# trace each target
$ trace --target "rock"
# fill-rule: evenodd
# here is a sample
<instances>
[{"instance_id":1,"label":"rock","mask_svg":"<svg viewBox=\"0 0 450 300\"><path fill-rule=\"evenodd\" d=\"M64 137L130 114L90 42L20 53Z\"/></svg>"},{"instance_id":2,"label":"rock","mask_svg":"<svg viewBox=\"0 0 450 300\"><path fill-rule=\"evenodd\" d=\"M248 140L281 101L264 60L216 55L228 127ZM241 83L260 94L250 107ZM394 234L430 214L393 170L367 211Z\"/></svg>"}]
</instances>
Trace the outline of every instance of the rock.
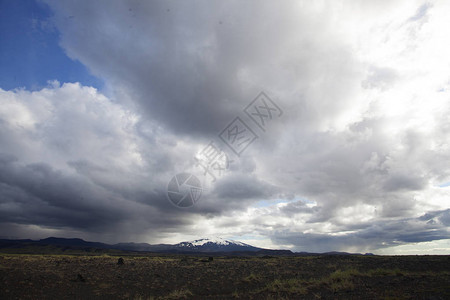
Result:
<instances>
[{"instance_id":1,"label":"rock","mask_svg":"<svg viewBox=\"0 0 450 300\"><path fill-rule=\"evenodd\" d=\"M123 258L119 258L117 264L119 265L123 265L124 263L124 259Z\"/></svg>"},{"instance_id":2,"label":"rock","mask_svg":"<svg viewBox=\"0 0 450 300\"><path fill-rule=\"evenodd\" d=\"M213 261L213 257L209 257L208 259L204 258L206 259L201 259L200 262L209 262Z\"/></svg>"},{"instance_id":3,"label":"rock","mask_svg":"<svg viewBox=\"0 0 450 300\"><path fill-rule=\"evenodd\" d=\"M81 274L77 274L77 278L76 281L81 282L85 282L86 280L85 279Z\"/></svg>"}]
</instances>

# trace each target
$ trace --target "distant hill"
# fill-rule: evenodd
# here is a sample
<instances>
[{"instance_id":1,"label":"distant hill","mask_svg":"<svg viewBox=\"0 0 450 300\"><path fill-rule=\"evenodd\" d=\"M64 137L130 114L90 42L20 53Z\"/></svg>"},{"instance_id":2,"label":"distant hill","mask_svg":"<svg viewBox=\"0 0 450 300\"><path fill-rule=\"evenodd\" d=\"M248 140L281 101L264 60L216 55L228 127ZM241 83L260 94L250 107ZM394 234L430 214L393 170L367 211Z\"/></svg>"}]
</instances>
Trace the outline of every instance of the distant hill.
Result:
<instances>
[{"instance_id":1,"label":"distant hill","mask_svg":"<svg viewBox=\"0 0 450 300\"><path fill-rule=\"evenodd\" d=\"M41 244L51 245L66 246L88 247L105 249L112 248L111 245L106 244L98 242L90 242L77 238L60 238L50 237L48 238L39 240L38 243Z\"/></svg>"},{"instance_id":2,"label":"distant hill","mask_svg":"<svg viewBox=\"0 0 450 300\"><path fill-rule=\"evenodd\" d=\"M5 253L43 254L89 254L112 253L121 253L122 251L113 248L106 244L101 243L89 242L79 239L49 238L36 241L30 240L12 240L0 239L0 252Z\"/></svg>"}]
</instances>

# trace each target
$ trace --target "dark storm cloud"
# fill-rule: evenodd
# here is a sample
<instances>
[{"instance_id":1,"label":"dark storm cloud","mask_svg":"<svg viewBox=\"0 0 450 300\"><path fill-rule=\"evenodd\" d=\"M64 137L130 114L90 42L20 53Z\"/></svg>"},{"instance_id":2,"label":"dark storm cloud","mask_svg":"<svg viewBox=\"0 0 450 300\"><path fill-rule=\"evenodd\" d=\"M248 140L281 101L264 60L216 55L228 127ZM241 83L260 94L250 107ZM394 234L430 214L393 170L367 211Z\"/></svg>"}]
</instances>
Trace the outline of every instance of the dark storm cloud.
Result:
<instances>
[{"instance_id":1,"label":"dark storm cloud","mask_svg":"<svg viewBox=\"0 0 450 300\"><path fill-rule=\"evenodd\" d=\"M426 184L426 182L423 178L419 178L411 176L405 175L395 175L388 179L385 183L384 187L387 191L404 190L402 189L411 190L420 190L424 188Z\"/></svg>"},{"instance_id":2,"label":"dark storm cloud","mask_svg":"<svg viewBox=\"0 0 450 300\"><path fill-rule=\"evenodd\" d=\"M267 199L272 197L275 193L277 189L273 186L266 182L259 180L254 176L242 174L234 174L231 176L229 176L219 181L214 190L217 196L217 197L228 200L234 200L238 199L242 201L246 199Z\"/></svg>"},{"instance_id":3,"label":"dark storm cloud","mask_svg":"<svg viewBox=\"0 0 450 300\"><path fill-rule=\"evenodd\" d=\"M424 215L420 217L420 220L425 221L430 224L440 224L445 226L449 226L450 224L450 209L446 210L429 212Z\"/></svg>"},{"instance_id":4,"label":"dark storm cloud","mask_svg":"<svg viewBox=\"0 0 450 300\"><path fill-rule=\"evenodd\" d=\"M288 203L288 204L280 208L281 213L287 216L288 217L292 217L299 213L307 214L311 214L316 213L320 211L320 207L308 207L305 202L301 201L296 201L294 202Z\"/></svg>"},{"instance_id":5,"label":"dark storm cloud","mask_svg":"<svg viewBox=\"0 0 450 300\"><path fill-rule=\"evenodd\" d=\"M117 231L112 241L126 240L129 233L138 234L142 231L153 230L164 232L164 228L186 225L190 223L185 214L177 214L166 199L164 190L151 192L142 190L137 186L128 189L122 188L115 189L110 186L98 185L86 177L65 174L52 168L45 164L36 164L24 165L18 162L16 158L10 155L2 155L0 159L0 200L1 204L0 215L3 224L12 223L27 225L34 225L71 230L87 231L93 234L99 234L113 230ZM120 226L127 223L132 225L128 229Z\"/></svg>"},{"instance_id":6,"label":"dark storm cloud","mask_svg":"<svg viewBox=\"0 0 450 300\"><path fill-rule=\"evenodd\" d=\"M290 112L287 118L293 120L301 120L304 125L310 127L350 105L349 96L353 88L346 88L359 73L350 50L340 43L338 38L328 32L330 24L319 22L317 18L327 18L328 10L322 12L308 7L296 6L294 2L273 3L269 1L264 3L231 1L226 3L198 1L192 3L157 1L98 2L82 1L76 3L70 2L48 1L55 12L55 21L61 32L61 43L70 56L83 62L97 75L107 78L112 87L132 97L132 102L145 112L144 117L154 119L174 132L194 138L215 135L262 90L278 93L280 105ZM304 97L316 97L317 90L308 88L308 81L312 78L330 86L322 95L321 101L307 101ZM340 75L329 73L329 69L339 69ZM73 19L67 20L67 15L74 15Z\"/></svg>"},{"instance_id":7,"label":"dark storm cloud","mask_svg":"<svg viewBox=\"0 0 450 300\"><path fill-rule=\"evenodd\" d=\"M450 238L450 234L447 229L448 224L426 222L430 216L423 217L399 220L385 220L372 222L365 227L355 232L346 232L343 227L342 234L327 234L291 232L287 230L276 231L272 235L272 239L275 243L295 245L296 251L314 251L323 252L329 249L341 250L350 249L359 249L363 251L371 249L377 249L410 243L417 243ZM433 213L438 216L448 216L449 210ZM355 229L349 227L347 230Z\"/></svg>"},{"instance_id":8,"label":"dark storm cloud","mask_svg":"<svg viewBox=\"0 0 450 300\"><path fill-rule=\"evenodd\" d=\"M80 178L65 175L52 169L49 165L41 164L22 165L12 156L3 155L0 164L0 180L2 184L2 205L10 206L16 210L14 214L2 210L2 221L30 224L39 224L48 226L80 228L95 228L124 218L127 211L121 211L117 207L108 205L111 195L94 188L90 183Z\"/></svg>"},{"instance_id":9,"label":"dark storm cloud","mask_svg":"<svg viewBox=\"0 0 450 300\"><path fill-rule=\"evenodd\" d=\"M73 235L105 241L118 241L138 239L145 232L153 232L154 236L178 226L189 226L192 222L187 214L174 209L166 199L165 191L166 177L162 170L171 170L170 152L163 146L171 144L161 139L156 131L151 140L136 134L134 116L91 89L72 84L31 93L24 91L1 91L3 108L9 112L1 116L0 133L7 141L2 148L0 159L0 200L1 228L11 228L16 232L29 232L23 230L27 225L36 226L29 234L40 236L39 231L55 229L58 235ZM140 125L141 131L153 127ZM13 224L26 226L21 229ZM145 153L139 149L148 149Z\"/></svg>"},{"instance_id":10,"label":"dark storm cloud","mask_svg":"<svg viewBox=\"0 0 450 300\"><path fill-rule=\"evenodd\" d=\"M79 59L99 75L108 77L111 81L134 93L134 98L146 113L174 131L191 135L202 133L214 134L231 119L236 112L241 109L240 103L255 95L243 93L244 86L238 81L238 72L254 59L254 54L270 59L269 53L262 54L260 49L255 53L254 49L261 45L263 37L250 34L259 24L245 19L247 14L240 15L237 3L228 6L219 4L211 5L206 2L188 3L172 3L164 1L142 2L135 1L102 3L85 1L77 3L55 2L51 6L57 11L57 23L64 29L62 43L69 49L69 55ZM126 37L125 42L114 39L116 32L122 32ZM69 21L63 17L68 13L75 17ZM251 27L243 29L242 22ZM254 19L259 14L256 7ZM82 39L83 44L77 43Z\"/></svg>"},{"instance_id":11,"label":"dark storm cloud","mask_svg":"<svg viewBox=\"0 0 450 300\"><path fill-rule=\"evenodd\" d=\"M238 196L254 199L258 197L270 197L274 187L264 183L251 174L255 169L255 164L251 157L235 163L233 170L243 172L238 183L231 177L218 185L219 189L209 195L205 192L204 204L187 211L177 209L167 200L166 189L168 180L183 166L189 164L195 165L193 157L185 157L194 154L196 146L185 146L183 139L174 138L149 122L144 122L92 89L82 87L76 84L68 84L52 89L46 89L33 93L12 91L3 93L3 108L9 109L9 114L2 116L1 128L2 136L8 137L8 142L2 150L8 150L16 156L2 152L0 174L2 205L0 209L3 228L17 224L57 229L60 235L73 235L85 237L99 238L103 241L124 241L150 234L154 237L171 233L185 227L187 231L201 215L219 215L226 211L247 205L245 201L238 201ZM18 227L13 227L16 232L21 232ZM43 107L46 113L41 113Z\"/></svg>"}]
</instances>

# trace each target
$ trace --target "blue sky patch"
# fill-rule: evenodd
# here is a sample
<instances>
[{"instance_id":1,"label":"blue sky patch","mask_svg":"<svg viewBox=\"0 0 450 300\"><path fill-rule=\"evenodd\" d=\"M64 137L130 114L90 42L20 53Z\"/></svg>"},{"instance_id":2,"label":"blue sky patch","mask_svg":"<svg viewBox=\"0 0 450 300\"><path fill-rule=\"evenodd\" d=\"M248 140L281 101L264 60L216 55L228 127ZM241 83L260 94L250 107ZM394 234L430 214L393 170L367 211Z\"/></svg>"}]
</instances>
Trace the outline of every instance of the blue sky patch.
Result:
<instances>
[{"instance_id":1,"label":"blue sky patch","mask_svg":"<svg viewBox=\"0 0 450 300\"><path fill-rule=\"evenodd\" d=\"M103 81L90 74L87 68L78 61L71 60L59 45L59 33L50 20L52 13L50 9L46 4L30 0L21 1L0 1L0 88L7 90L24 87L29 90L38 90L48 85L46 81L55 80L62 82L79 82L83 85L90 86L100 89L103 85Z\"/></svg>"}]
</instances>

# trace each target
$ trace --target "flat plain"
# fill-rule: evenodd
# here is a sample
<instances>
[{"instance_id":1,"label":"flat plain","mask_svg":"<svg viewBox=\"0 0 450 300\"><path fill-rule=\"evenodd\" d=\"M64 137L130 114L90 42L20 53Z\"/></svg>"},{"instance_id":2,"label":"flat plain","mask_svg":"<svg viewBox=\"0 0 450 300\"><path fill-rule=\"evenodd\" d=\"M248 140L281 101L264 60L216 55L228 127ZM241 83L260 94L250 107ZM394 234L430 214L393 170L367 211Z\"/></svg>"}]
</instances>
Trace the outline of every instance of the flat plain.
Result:
<instances>
[{"instance_id":1,"label":"flat plain","mask_svg":"<svg viewBox=\"0 0 450 300\"><path fill-rule=\"evenodd\" d=\"M450 256L374 256L352 255L284 256L265 256L261 257L241 256L205 256L157 254L119 256L110 254L92 255L12 254L0 254L0 299L200 299L450 299ZM124 264L118 264L119 257L123 258Z\"/></svg>"}]
</instances>

